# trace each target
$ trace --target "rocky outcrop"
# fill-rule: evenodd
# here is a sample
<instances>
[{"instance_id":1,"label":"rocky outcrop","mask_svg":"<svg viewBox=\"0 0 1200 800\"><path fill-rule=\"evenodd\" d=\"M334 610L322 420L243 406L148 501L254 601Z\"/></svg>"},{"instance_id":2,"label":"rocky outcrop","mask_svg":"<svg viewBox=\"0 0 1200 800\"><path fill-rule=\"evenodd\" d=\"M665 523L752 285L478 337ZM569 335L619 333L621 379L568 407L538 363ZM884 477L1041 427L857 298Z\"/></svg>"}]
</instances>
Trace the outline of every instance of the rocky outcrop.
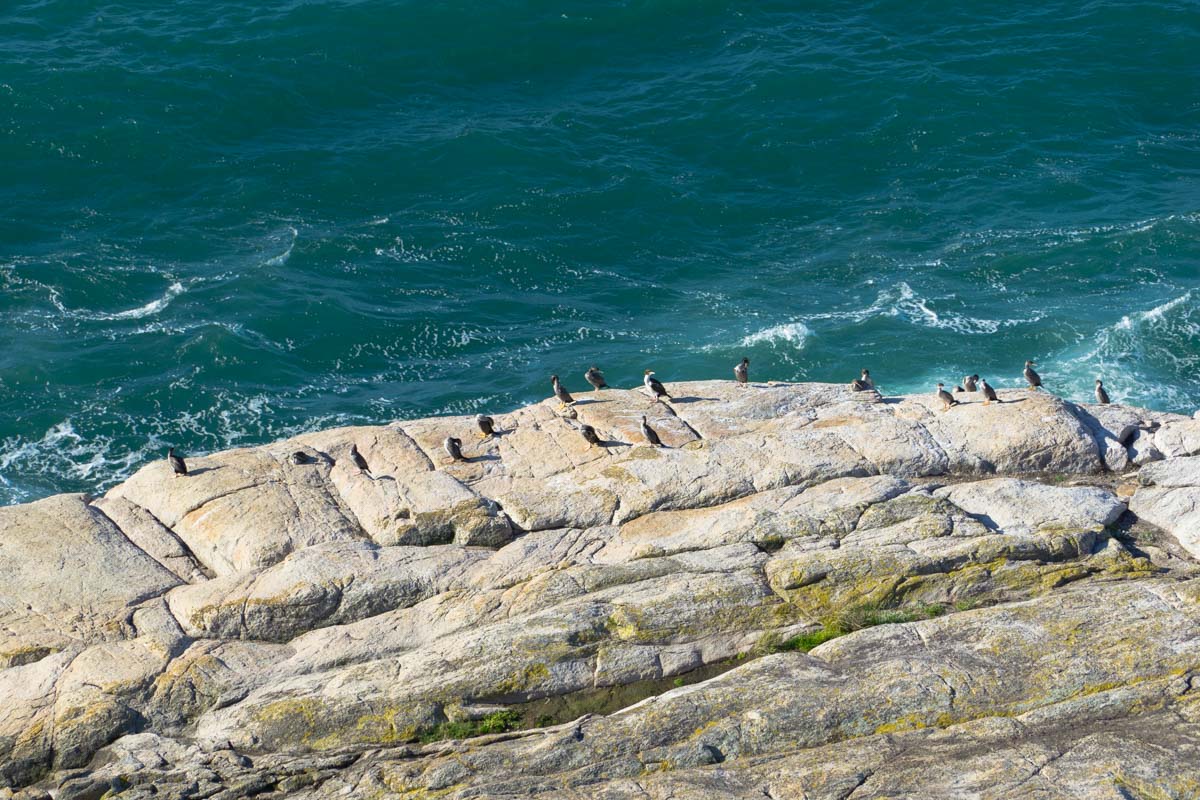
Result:
<instances>
[{"instance_id":1,"label":"rocky outcrop","mask_svg":"<svg viewBox=\"0 0 1200 800\"><path fill-rule=\"evenodd\" d=\"M1200 584L1194 528L1200 478L1192 419L1121 406L1076 405L1041 392L1005 391L998 405L971 394L944 413L931 396L888 398L825 384L674 383L669 406L624 389L585 394L565 412L553 401L495 416L499 434L479 441L471 418L437 418L311 433L284 442L190 459L187 478L152 463L99 499L68 495L0 510L0 784L31 796L51 789L57 797L567 797L1130 796L1187 794L1200 780L1193 752L1200 744L1194 676L1200 668ZM464 438L466 461L449 462L440 446L447 434ZM640 442L641 415L661 433L663 449ZM605 443L589 446L577 429L587 422Z\"/></svg>"}]
</instances>

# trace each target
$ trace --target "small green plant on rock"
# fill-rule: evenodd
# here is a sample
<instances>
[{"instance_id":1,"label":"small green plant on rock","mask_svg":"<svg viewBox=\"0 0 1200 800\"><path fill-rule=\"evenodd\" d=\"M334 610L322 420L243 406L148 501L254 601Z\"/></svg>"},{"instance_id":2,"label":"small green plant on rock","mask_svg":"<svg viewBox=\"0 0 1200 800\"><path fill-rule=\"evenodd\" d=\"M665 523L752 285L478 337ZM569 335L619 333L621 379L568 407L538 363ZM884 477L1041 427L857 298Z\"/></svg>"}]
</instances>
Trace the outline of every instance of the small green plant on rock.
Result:
<instances>
[{"instance_id":1,"label":"small green plant on rock","mask_svg":"<svg viewBox=\"0 0 1200 800\"><path fill-rule=\"evenodd\" d=\"M921 606L913 609L884 609L877 606L856 606L845 609L826 622L820 630L798 635L774 645L773 650L777 652L795 651L800 652L808 652L823 643L851 632L878 625L910 622L937 617L945 613L946 609L943 605L934 604Z\"/></svg>"},{"instance_id":2,"label":"small green plant on rock","mask_svg":"<svg viewBox=\"0 0 1200 800\"><path fill-rule=\"evenodd\" d=\"M464 739L482 735L506 732L520 727L522 716L517 710L503 709L491 713L477 720L457 721L448 721L421 733L418 739L423 743L452 739Z\"/></svg>"}]
</instances>

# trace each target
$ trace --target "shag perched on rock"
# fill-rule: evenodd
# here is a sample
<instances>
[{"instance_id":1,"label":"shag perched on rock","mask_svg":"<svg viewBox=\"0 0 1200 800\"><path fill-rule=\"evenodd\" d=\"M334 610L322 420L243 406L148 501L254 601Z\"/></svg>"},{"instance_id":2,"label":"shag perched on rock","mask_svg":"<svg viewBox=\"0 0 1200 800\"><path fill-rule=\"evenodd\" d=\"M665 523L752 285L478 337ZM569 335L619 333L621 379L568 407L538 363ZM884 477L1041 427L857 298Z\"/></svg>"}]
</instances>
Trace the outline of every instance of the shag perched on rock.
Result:
<instances>
[{"instance_id":1,"label":"shag perched on rock","mask_svg":"<svg viewBox=\"0 0 1200 800\"><path fill-rule=\"evenodd\" d=\"M1096 399L1099 404L1109 404L1110 400L1109 395L1103 387L1102 380L1100 379L1096 379L1095 384L1095 393Z\"/></svg>"},{"instance_id":2,"label":"shag perched on rock","mask_svg":"<svg viewBox=\"0 0 1200 800\"><path fill-rule=\"evenodd\" d=\"M1023 373L1026 381L1027 381L1029 390L1033 391L1042 385L1041 379L1037 372L1031 368L1037 365L1031 360L1026 360Z\"/></svg>"},{"instance_id":3,"label":"shag perched on rock","mask_svg":"<svg viewBox=\"0 0 1200 800\"><path fill-rule=\"evenodd\" d=\"M582 436L590 445L597 446L601 444L601 441L594 427L587 424L582 424L579 429Z\"/></svg>"},{"instance_id":4,"label":"shag perched on rock","mask_svg":"<svg viewBox=\"0 0 1200 800\"><path fill-rule=\"evenodd\" d=\"M293 465L303 465L311 463L313 459L305 452L301 450L297 450L290 454L290 460Z\"/></svg>"},{"instance_id":5,"label":"shag perched on rock","mask_svg":"<svg viewBox=\"0 0 1200 800\"><path fill-rule=\"evenodd\" d=\"M477 414L475 419L480 432L480 437L482 441L487 439L495 434L494 421L492 417L482 414Z\"/></svg>"},{"instance_id":6,"label":"shag perched on rock","mask_svg":"<svg viewBox=\"0 0 1200 800\"><path fill-rule=\"evenodd\" d=\"M551 379L554 396L560 401L560 409L576 403L571 394L562 386L557 375L552 375Z\"/></svg>"},{"instance_id":7,"label":"shag perched on rock","mask_svg":"<svg viewBox=\"0 0 1200 800\"><path fill-rule=\"evenodd\" d=\"M998 397L994 389L987 383L985 379L980 379L980 388L985 398L984 405L987 405L994 401L998 403L1002 402Z\"/></svg>"},{"instance_id":8,"label":"shag perched on rock","mask_svg":"<svg viewBox=\"0 0 1200 800\"><path fill-rule=\"evenodd\" d=\"M851 382L850 387L852 391L862 391L873 390L875 387L868 369L861 369L861 376Z\"/></svg>"},{"instance_id":9,"label":"shag perched on rock","mask_svg":"<svg viewBox=\"0 0 1200 800\"><path fill-rule=\"evenodd\" d=\"M451 461L461 461L465 460L461 449L462 443L460 439L453 437L448 437L443 441L443 446Z\"/></svg>"},{"instance_id":10,"label":"shag perched on rock","mask_svg":"<svg viewBox=\"0 0 1200 800\"><path fill-rule=\"evenodd\" d=\"M585 380L592 386L594 391L597 391L608 387L606 383L602 372L593 364L584 374Z\"/></svg>"},{"instance_id":11,"label":"shag perched on rock","mask_svg":"<svg viewBox=\"0 0 1200 800\"><path fill-rule=\"evenodd\" d=\"M734 371L735 379L739 385L743 387L748 384L748 366L750 361L747 357L743 357L742 361L734 367Z\"/></svg>"},{"instance_id":12,"label":"shag perched on rock","mask_svg":"<svg viewBox=\"0 0 1200 800\"><path fill-rule=\"evenodd\" d=\"M174 453L174 448L170 447L168 451L167 458L175 476L187 476L188 472L184 459Z\"/></svg>"},{"instance_id":13,"label":"shag perched on rock","mask_svg":"<svg viewBox=\"0 0 1200 800\"><path fill-rule=\"evenodd\" d=\"M963 385L966 392L974 392L978 391L978 385L979 375L977 374L964 377Z\"/></svg>"},{"instance_id":14,"label":"shag perched on rock","mask_svg":"<svg viewBox=\"0 0 1200 800\"><path fill-rule=\"evenodd\" d=\"M641 422L641 431L647 442L651 445L657 447L661 447L662 443L657 433L649 424L646 417L642 415Z\"/></svg>"},{"instance_id":15,"label":"shag perched on rock","mask_svg":"<svg viewBox=\"0 0 1200 800\"><path fill-rule=\"evenodd\" d=\"M352 444L350 448L350 455L356 467L365 472L369 472L369 467L364 457L360 453L356 445Z\"/></svg>"},{"instance_id":16,"label":"shag perched on rock","mask_svg":"<svg viewBox=\"0 0 1200 800\"><path fill-rule=\"evenodd\" d=\"M670 400L672 399L662 383L654 376L656 374L651 370L646 370L644 376L644 383L655 401L659 401L663 399Z\"/></svg>"},{"instance_id":17,"label":"shag perched on rock","mask_svg":"<svg viewBox=\"0 0 1200 800\"><path fill-rule=\"evenodd\" d=\"M937 397L943 406L943 411L949 410L953 406L959 404L959 401L953 397L952 393L945 391L943 383L937 383Z\"/></svg>"}]
</instances>

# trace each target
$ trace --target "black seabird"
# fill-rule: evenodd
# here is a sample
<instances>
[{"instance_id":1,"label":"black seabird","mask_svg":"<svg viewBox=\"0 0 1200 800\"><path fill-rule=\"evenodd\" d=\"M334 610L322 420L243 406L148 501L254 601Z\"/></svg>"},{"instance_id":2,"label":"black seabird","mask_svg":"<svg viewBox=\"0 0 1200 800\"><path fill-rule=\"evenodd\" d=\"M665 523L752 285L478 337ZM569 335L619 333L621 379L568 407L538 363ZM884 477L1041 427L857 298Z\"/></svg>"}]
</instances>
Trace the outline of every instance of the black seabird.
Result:
<instances>
[{"instance_id":1,"label":"black seabird","mask_svg":"<svg viewBox=\"0 0 1200 800\"><path fill-rule=\"evenodd\" d=\"M358 450L356 445L352 444L350 448L350 455L356 467L365 472L370 472L369 467L365 459Z\"/></svg>"},{"instance_id":2,"label":"black seabird","mask_svg":"<svg viewBox=\"0 0 1200 800\"><path fill-rule=\"evenodd\" d=\"M188 472L184 459L174 453L174 448L170 447L168 451L167 458L175 476L187 476Z\"/></svg>"},{"instance_id":3,"label":"black seabird","mask_svg":"<svg viewBox=\"0 0 1200 800\"><path fill-rule=\"evenodd\" d=\"M461 450L462 443L460 439L453 437L448 437L443 441L443 446L452 461L460 461L465 460Z\"/></svg>"},{"instance_id":4,"label":"black seabird","mask_svg":"<svg viewBox=\"0 0 1200 800\"><path fill-rule=\"evenodd\" d=\"M989 385L987 383L985 379L980 379L979 385L985 399L983 405L987 405L994 401L998 403L1002 402L998 397L994 389Z\"/></svg>"},{"instance_id":5,"label":"black seabird","mask_svg":"<svg viewBox=\"0 0 1200 800\"><path fill-rule=\"evenodd\" d=\"M596 431L593 426L586 424L582 424L579 429L582 436L588 443L594 446L601 445L601 441Z\"/></svg>"},{"instance_id":6,"label":"black seabird","mask_svg":"<svg viewBox=\"0 0 1200 800\"><path fill-rule=\"evenodd\" d=\"M853 380L850 385L851 391L862 391L873 390L875 387L873 382L867 369L862 369L860 378Z\"/></svg>"},{"instance_id":7,"label":"black seabird","mask_svg":"<svg viewBox=\"0 0 1200 800\"><path fill-rule=\"evenodd\" d=\"M952 406L960 404L958 400L954 398L952 394L946 391L943 383L937 383L937 396L939 400L943 405L943 411L949 410Z\"/></svg>"},{"instance_id":8,"label":"black seabird","mask_svg":"<svg viewBox=\"0 0 1200 800\"><path fill-rule=\"evenodd\" d=\"M976 374L964 377L963 385L966 392L974 392L978 391L977 381L979 380L979 375Z\"/></svg>"},{"instance_id":9,"label":"black seabird","mask_svg":"<svg viewBox=\"0 0 1200 800\"><path fill-rule=\"evenodd\" d=\"M1100 379L1096 379L1095 384L1095 393L1096 399L1099 404L1109 404L1110 400L1109 395L1103 387L1102 380Z\"/></svg>"},{"instance_id":10,"label":"black seabird","mask_svg":"<svg viewBox=\"0 0 1200 800\"><path fill-rule=\"evenodd\" d=\"M602 373L594 364L584 374L585 380L597 391L601 389L608 388Z\"/></svg>"},{"instance_id":11,"label":"black seabird","mask_svg":"<svg viewBox=\"0 0 1200 800\"><path fill-rule=\"evenodd\" d=\"M743 357L742 361L734 367L734 371L735 379L739 385L745 387L748 383L748 367L750 362L747 357Z\"/></svg>"},{"instance_id":12,"label":"black seabird","mask_svg":"<svg viewBox=\"0 0 1200 800\"><path fill-rule=\"evenodd\" d=\"M561 384L557 375L552 375L551 379L554 396L560 401L560 408L564 408L575 403L574 399L566 389Z\"/></svg>"},{"instance_id":13,"label":"black seabird","mask_svg":"<svg viewBox=\"0 0 1200 800\"><path fill-rule=\"evenodd\" d=\"M1026 360L1024 368L1024 377L1028 384L1029 390L1033 391L1042 385L1040 376L1031 368L1036 364L1031 360Z\"/></svg>"},{"instance_id":14,"label":"black seabird","mask_svg":"<svg viewBox=\"0 0 1200 800\"><path fill-rule=\"evenodd\" d=\"M291 463L295 465L303 465L311 463L312 459L307 453L301 450L298 450L291 453L290 458Z\"/></svg>"},{"instance_id":15,"label":"black seabird","mask_svg":"<svg viewBox=\"0 0 1200 800\"><path fill-rule=\"evenodd\" d=\"M495 434L494 421L492 417L482 414L477 414L475 419L480 432L480 436L481 440L485 440Z\"/></svg>"},{"instance_id":16,"label":"black seabird","mask_svg":"<svg viewBox=\"0 0 1200 800\"><path fill-rule=\"evenodd\" d=\"M657 433L649 424L646 417L642 415L641 422L641 431L646 440L650 445L658 447L663 445Z\"/></svg>"},{"instance_id":17,"label":"black seabird","mask_svg":"<svg viewBox=\"0 0 1200 800\"><path fill-rule=\"evenodd\" d=\"M658 379L654 377L654 372L651 370L646 370L644 374L644 383L654 400L658 401L664 398L668 401L672 399L663 385Z\"/></svg>"}]
</instances>

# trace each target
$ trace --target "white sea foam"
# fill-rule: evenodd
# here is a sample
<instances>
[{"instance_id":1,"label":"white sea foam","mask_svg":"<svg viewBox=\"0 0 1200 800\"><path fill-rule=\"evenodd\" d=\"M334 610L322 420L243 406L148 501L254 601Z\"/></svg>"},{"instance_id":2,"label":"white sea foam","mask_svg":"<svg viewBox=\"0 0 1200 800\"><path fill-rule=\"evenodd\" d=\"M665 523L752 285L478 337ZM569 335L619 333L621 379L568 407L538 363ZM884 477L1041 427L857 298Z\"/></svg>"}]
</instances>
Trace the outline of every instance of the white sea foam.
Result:
<instances>
[{"instance_id":1,"label":"white sea foam","mask_svg":"<svg viewBox=\"0 0 1200 800\"><path fill-rule=\"evenodd\" d=\"M292 253L298 237L298 230L294 227L289 227L290 236L290 240L283 252L264 261L265 266L281 266L287 263Z\"/></svg>"},{"instance_id":2,"label":"white sea foam","mask_svg":"<svg viewBox=\"0 0 1200 800\"><path fill-rule=\"evenodd\" d=\"M168 306L173 299L187 291L181 282L175 282L169 286L164 295L140 307L119 312L111 313L100 312L86 315L89 319L102 320L118 320L139 319L159 313Z\"/></svg>"},{"instance_id":3,"label":"white sea foam","mask_svg":"<svg viewBox=\"0 0 1200 800\"><path fill-rule=\"evenodd\" d=\"M747 347L763 343L770 343L785 342L798 349L803 347L806 341L812 334L812 330L802 322L795 322L777 325L746 336L740 341L740 346Z\"/></svg>"},{"instance_id":4,"label":"white sea foam","mask_svg":"<svg viewBox=\"0 0 1200 800\"><path fill-rule=\"evenodd\" d=\"M906 281L902 281L880 291L873 303L862 309L818 314L805 317L808 321L833 320L860 323L877 317L895 317L922 327L952 330L962 334L977 335L993 334L1002 328L1039 321L1043 316L1042 312L1035 312L1029 319L992 319L977 317L949 311L939 311L930 305L933 301L919 295Z\"/></svg>"}]
</instances>

